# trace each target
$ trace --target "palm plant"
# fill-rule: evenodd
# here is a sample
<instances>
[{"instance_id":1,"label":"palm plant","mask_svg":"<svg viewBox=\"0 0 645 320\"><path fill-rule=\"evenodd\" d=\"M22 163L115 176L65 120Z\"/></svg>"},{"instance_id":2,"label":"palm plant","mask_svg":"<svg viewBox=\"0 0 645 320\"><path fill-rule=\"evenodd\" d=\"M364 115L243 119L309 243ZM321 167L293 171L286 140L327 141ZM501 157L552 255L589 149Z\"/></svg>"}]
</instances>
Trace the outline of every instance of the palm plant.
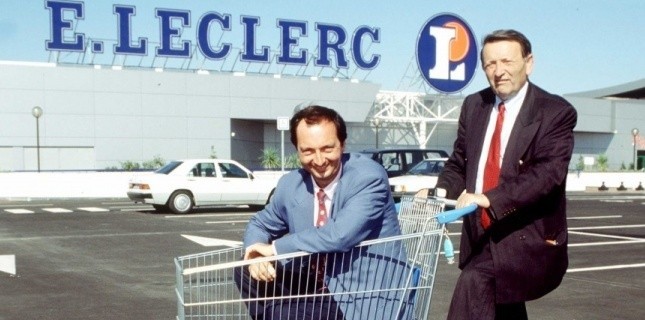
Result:
<instances>
[{"instance_id":1,"label":"palm plant","mask_svg":"<svg viewBox=\"0 0 645 320\"><path fill-rule=\"evenodd\" d=\"M268 147L270 148L267 148L263 149L262 154L259 159L261 160L261 165L266 169L276 169L281 167L281 163L280 158L276 149Z\"/></svg>"}]
</instances>

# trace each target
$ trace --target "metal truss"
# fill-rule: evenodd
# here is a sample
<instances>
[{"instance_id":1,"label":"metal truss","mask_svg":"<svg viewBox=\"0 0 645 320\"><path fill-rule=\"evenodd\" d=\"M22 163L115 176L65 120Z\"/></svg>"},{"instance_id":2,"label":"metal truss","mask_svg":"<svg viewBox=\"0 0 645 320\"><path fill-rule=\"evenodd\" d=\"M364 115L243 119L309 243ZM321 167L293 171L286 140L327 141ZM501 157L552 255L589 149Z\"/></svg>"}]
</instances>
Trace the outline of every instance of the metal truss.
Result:
<instances>
[{"instance_id":1,"label":"metal truss","mask_svg":"<svg viewBox=\"0 0 645 320\"><path fill-rule=\"evenodd\" d=\"M452 96L441 94L429 94L414 92L380 91L377 95L372 111L370 122L377 127L384 125L391 125L400 126L412 129L420 148L425 148L427 143L439 125L446 124L457 124L463 98L462 96Z\"/></svg>"}]
</instances>

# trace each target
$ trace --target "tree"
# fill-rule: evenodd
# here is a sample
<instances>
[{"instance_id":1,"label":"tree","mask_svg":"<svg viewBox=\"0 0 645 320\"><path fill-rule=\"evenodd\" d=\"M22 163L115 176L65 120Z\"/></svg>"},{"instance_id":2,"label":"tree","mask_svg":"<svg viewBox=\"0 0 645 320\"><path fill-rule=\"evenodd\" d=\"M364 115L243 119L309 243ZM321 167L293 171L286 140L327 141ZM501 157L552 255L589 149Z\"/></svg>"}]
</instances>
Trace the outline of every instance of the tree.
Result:
<instances>
[{"instance_id":1,"label":"tree","mask_svg":"<svg viewBox=\"0 0 645 320\"><path fill-rule=\"evenodd\" d=\"M576 169L579 171L583 171L585 167L584 158L581 154L578 159L578 161L576 165Z\"/></svg>"}]
</instances>

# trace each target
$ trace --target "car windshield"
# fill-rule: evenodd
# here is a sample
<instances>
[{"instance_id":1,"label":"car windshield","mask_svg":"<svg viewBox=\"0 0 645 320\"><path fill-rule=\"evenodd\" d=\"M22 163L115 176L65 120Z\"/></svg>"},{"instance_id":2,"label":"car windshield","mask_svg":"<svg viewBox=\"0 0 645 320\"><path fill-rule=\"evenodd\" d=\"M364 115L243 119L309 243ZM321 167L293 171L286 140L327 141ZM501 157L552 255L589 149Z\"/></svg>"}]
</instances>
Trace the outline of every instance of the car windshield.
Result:
<instances>
[{"instance_id":1,"label":"car windshield","mask_svg":"<svg viewBox=\"0 0 645 320\"><path fill-rule=\"evenodd\" d=\"M182 161L172 161L155 171L155 173L165 174L169 174L171 172L180 165L182 164Z\"/></svg>"},{"instance_id":2,"label":"car windshield","mask_svg":"<svg viewBox=\"0 0 645 320\"><path fill-rule=\"evenodd\" d=\"M407 172L406 175L421 175L434 176L438 176L442 170L444 166L444 161L429 160L431 161L426 160L419 163Z\"/></svg>"}]
</instances>

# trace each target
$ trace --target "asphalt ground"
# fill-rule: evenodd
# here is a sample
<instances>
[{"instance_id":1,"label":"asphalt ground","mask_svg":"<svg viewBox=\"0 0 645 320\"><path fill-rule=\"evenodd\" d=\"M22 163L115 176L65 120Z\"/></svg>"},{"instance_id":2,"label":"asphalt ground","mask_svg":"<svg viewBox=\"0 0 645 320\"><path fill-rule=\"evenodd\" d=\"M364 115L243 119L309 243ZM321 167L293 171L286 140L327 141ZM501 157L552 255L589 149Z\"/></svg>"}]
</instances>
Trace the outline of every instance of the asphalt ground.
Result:
<instances>
[{"instance_id":1,"label":"asphalt ground","mask_svg":"<svg viewBox=\"0 0 645 320\"><path fill-rule=\"evenodd\" d=\"M0 201L0 269L7 269L10 262L15 259L15 274L0 271L0 319L174 319L177 313L173 257L222 248L217 246L205 246L184 237L189 236L240 241L248 218L254 213L243 207L224 207L200 209L196 213L182 216L155 213L150 206L132 204L126 199ZM560 288L545 297L527 303L529 319L645 319L645 194L617 194L579 193L569 195L568 207L570 234L570 268ZM431 306L431 319L445 319L450 297L459 272L456 266L440 261ZM451 224L448 228L458 249L460 224Z\"/></svg>"}]
</instances>

